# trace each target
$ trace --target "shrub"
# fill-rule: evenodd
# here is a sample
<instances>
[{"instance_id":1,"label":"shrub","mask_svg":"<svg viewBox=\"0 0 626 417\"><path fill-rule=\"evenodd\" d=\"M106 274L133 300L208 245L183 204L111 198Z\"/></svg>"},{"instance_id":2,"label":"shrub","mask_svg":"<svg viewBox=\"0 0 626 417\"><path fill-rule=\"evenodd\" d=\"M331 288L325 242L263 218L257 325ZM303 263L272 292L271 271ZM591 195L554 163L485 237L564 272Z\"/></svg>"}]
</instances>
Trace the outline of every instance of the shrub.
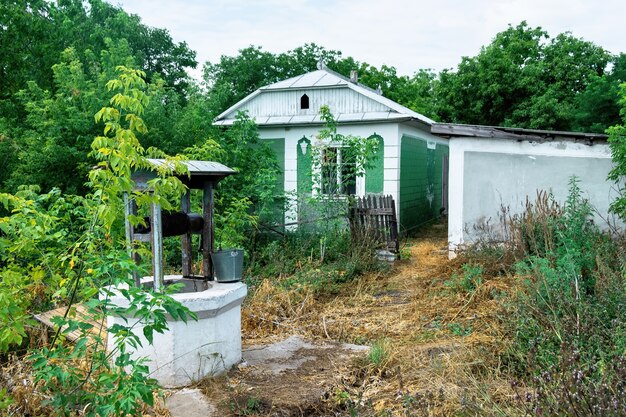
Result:
<instances>
[{"instance_id":1,"label":"shrub","mask_svg":"<svg viewBox=\"0 0 626 417\"><path fill-rule=\"evenodd\" d=\"M528 206L537 210L521 215L511 227L522 243L524 258L516 264L517 273L524 281L524 291L518 295L512 308L514 343L510 353L514 369L523 377L532 376L533 393L525 395L523 400L531 413L539 415L620 415L623 411L623 385L614 385L624 374L626 313L626 287L622 273L624 257L615 241L592 221L592 207L583 199L576 180L572 178L568 197L562 209L551 198L538 205Z\"/></svg>"}]
</instances>

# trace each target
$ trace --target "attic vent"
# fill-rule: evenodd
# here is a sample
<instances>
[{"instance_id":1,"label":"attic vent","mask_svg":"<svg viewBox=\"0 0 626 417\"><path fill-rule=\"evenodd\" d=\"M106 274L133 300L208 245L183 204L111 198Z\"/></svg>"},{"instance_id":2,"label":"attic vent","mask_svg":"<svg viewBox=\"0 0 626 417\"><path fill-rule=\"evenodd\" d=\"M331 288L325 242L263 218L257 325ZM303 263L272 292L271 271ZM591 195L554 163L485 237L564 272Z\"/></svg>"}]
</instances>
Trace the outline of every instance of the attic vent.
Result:
<instances>
[{"instance_id":1,"label":"attic vent","mask_svg":"<svg viewBox=\"0 0 626 417\"><path fill-rule=\"evenodd\" d=\"M303 94L300 99L300 108L303 109L309 109L309 97L305 94Z\"/></svg>"}]
</instances>

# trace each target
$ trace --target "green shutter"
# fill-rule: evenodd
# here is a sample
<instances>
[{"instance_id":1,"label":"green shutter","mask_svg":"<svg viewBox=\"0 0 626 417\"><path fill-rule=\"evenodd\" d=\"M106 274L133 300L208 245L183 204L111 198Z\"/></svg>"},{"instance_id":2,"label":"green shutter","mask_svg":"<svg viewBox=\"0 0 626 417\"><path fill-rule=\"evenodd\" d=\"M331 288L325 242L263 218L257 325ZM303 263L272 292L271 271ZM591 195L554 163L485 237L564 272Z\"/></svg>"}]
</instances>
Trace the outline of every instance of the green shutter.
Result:
<instances>
[{"instance_id":1,"label":"green shutter","mask_svg":"<svg viewBox=\"0 0 626 417\"><path fill-rule=\"evenodd\" d=\"M297 143L297 189L298 195L311 195L313 183L312 176L312 158L311 141L305 137L302 137Z\"/></svg>"},{"instance_id":2,"label":"green shutter","mask_svg":"<svg viewBox=\"0 0 626 417\"><path fill-rule=\"evenodd\" d=\"M378 148L371 166L365 170L365 191L369 194L382 194L384 189L384 141L382 137L376 134L375 133L372 137L378 140Z\"/></svg>"},{"instance_id":3,"label":"green shutter","mask_svg":"<svg viewBox=\"0 0 626 417\"><path fill-rule=\"evenodd\" d=\"M284 138L278 138L276 139L265 139L264 142L267 143L270 148L274 153L277 159L278 164L280 169L280 172L276 179L276 189L277 193L284 193L285 169L285 142Z\"/></svg>"}]
</instances>

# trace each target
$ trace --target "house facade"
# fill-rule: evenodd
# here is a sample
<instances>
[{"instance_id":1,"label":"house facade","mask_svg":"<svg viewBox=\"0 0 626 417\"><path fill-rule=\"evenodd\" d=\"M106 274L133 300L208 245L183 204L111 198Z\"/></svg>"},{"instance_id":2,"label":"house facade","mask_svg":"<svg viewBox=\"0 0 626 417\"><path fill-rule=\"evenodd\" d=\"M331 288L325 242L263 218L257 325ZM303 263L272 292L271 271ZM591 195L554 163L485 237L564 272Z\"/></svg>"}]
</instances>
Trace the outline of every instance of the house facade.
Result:
<instances>
[{"instance_id":1,"label":"house facade","mask_svg":"<svg viewBox=\"0 0 626 417\"><path fill-rule=\"evenodd\" d=\"M447 204L448 154L448 139L430 133L434 121L384 97L380 93L323 67L318 70L262 87L219 115L214 122L215 126L229 126L234 123L238 112L246 112L257 123L260 136L275 152L283 173L279 180L285 192L293 197L288 211L284 213L284 220L287 224L301 220L306 215L302 205L305 197L324 192L324 187L314 184L312 170L314 153L312 147L321 146L318 136L324 124L320 116L320 107L327 106L337 122L337 133L375 139L379 144L376 158L363 175L358 177L352 186L342 188L343 194L362 196L369 194L391 195L395 199L400 232L406 232L438 217ZM342 181L342 165L347 163L346 151L337 146L333 154L333 164L338 167L336 181ZM330 148L338 144L324 143L323 147Z\"/></svg>"}]
</instances>

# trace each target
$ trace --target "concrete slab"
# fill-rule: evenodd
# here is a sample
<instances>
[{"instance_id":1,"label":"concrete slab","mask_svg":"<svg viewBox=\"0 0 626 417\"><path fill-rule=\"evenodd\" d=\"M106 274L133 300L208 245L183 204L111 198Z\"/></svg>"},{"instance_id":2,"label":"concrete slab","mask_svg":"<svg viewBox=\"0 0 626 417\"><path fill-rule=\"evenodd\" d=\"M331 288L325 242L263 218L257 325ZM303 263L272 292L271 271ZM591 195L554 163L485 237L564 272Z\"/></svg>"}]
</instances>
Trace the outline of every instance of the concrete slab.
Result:
<instances>
[{"instance_id":1,"label":"concrete slab","mask_svg":"<svg viewBox=\"0 0 626 417\"><path fill-rule=\"evenodd\" d=\"M216 408L209 402L200 389L185 388L180 390L174 391L165 401L165 407L169 410L171 417L207 417L218 416Z\"/></svg>"},{"instance_id":2,"label":"concrete slab","mask_svg":"<svg viewBox=\"0 0 626 417\"><path fill-rule=\"evenodd\" d=\"M355 353L367 351L370 347L349 344L331 343L319 343L313 344L306 341L297 335L294 335L284 340L273 344L257 346L246 349L242 352L243 362L240 367L252 366L258 368L258 370L276 375L288 370L296 370L302 367L305 363L319 360L321 355L329 359L336 359L348 357ZM331 351L330 358L327 357ZM321 350L324 354L320 355Z\"/></svg>"},{"instance_id":3,"label":"concrete slab","mask_svg":"<svg viewBox=\"0 0 626 417\"><path fill-rule=\"evenodd\" d=\"M366 354L369 347L341 343L329 340L306 340L299 336L295 335L276 343L248 347L242 351L243 362L221 378L206 379L199 385L210 402L217 406L217 415L278 415L282 416L319 415L320 410L324 409L324 399L333 395L335 387L342 383L344 377L349 376L352 371L353 360Z\"/></svg>"}]
</instances>

